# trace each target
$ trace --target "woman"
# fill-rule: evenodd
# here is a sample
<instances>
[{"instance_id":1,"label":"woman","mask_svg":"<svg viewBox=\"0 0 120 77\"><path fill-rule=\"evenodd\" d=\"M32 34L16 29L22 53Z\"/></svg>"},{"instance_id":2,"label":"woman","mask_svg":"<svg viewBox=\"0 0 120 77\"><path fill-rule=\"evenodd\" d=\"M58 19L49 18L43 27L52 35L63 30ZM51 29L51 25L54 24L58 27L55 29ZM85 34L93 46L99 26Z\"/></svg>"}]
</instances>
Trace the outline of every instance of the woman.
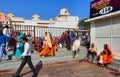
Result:
<instances>
[{"instance_id":1,"label":"woman","mask_svg":"<svg viewBox=\"0 0 120 77\"><path fill-rule=\"evenodd\" d=\"M102 65L106 66L111 63L114 59L114 57L111 49L109 45L107 44L105 44L104 47L103 53L102 51L100 55L99 54L97 59L99 63L100 62L102 63L100 64L104 64ZM100 61L100 60L101 57L102 59L102 61Z\"/></svg>"},{"instance_id":2,"label":"woman","mask_svg":"<svg viewBox=\"0 0 120 77\"><path fill-rule=\"evenodd\" d=\"M44 57L47 56L52 56L53 55L52 42L51 44L50 34L46 32L45 33L45 38L44 39L46 42L43 49L40 53L40 56Z\"/></svg>"},{"instance_id":3,"label":"woman","mask_svg":"<svg viewBox=\"0 0 120 77\"><path fill-rule=\"evenodd\" d=\"M22 54L24 50L24 43L23 45L22 38L24 36L20 34L23 32L19 33L18 32L18 36L16 36L17 43L16 48L15 56L18 60L19 58Z\"/></svg>"},{"instance_id":4,"label":"woman","mask_svg":"<svg viewBox=\"0 0 120 77\"><path fill-rule=\"evenodd\" d=\"M17 60L22 54L24 50L24 45L22 41L18 41L16 48L15 58L16 56Z\"/></svg>"}]
</instances>

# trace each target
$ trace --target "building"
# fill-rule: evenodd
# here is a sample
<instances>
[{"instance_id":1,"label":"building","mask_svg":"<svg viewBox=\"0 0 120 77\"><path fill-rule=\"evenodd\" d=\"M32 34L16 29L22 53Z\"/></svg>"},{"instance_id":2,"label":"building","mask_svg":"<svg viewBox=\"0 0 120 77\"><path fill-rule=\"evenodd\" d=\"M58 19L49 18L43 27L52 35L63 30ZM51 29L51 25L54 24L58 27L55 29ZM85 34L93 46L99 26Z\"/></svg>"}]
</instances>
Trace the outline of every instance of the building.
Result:
<instances>
[{"instance_id":1,"label":"building","mask_svg":"<svg viewBox=\"0 0 120 77\"><path fill-rule=\"evenodd\" d=\"M9 14L7 15L2 12L0 12L0 24L10 24L10 21Z\"/></svg>"},{"instance_id":2,"label":"building","mask_svg":"<svg viewBox=\"0 0 120 77\"><path fill-rule=\"evenodd\" d=\"M91 19L86 20L86 22L90 22L91 24L91 28L90 32L91 36L91 43L95 43L98 48L98 50L100 53L103 49L103 45L105 44L109 44L110 45L112 49L116 59L118 59L119 58L120 60L120 7L119 3L120 5L120 0L96 0L92 2L91 3L90 18Z\"/></svg>"},{"instance_id":3,"label":"building","mask_svg":"<svg viewBox=\"0 0 120 77\"><path fill-rule=\"evenodd\" d=\"M64 8L60 10L60 14L58 16L57 15L55 19L51 18L48 20L41 20L39 15L35 14L32 16L32 19L25 19L21 17L17 17L10 13L9 15L8 13L9 17L10 24L12 27L14 27L14 29L20 31L18 30L22 30L24 33L28 34L28 32L33 35L37 37L44 35L44 32L51 32L53 36L59 36L64 32L67 30L75 29L78 28L79 17L78 16L74 16L70 15L70 12L69 14L68 9ZM5 24L9 24L9 23L7 23Z\"/></svg>"}]
</instances>

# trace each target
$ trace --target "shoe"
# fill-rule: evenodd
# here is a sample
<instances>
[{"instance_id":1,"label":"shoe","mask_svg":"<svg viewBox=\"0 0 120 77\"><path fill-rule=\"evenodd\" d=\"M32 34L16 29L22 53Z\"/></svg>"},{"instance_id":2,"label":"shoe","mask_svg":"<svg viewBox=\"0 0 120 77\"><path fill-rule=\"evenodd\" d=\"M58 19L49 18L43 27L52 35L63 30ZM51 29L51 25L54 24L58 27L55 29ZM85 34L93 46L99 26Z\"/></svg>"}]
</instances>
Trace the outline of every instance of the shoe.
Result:
<instances>
[{"instance_id":1,"label":"shoe","mask_svg":"<svg viewBox=\"0 0 120 77\"><path fill-rule=\"evenodd\" d=\"M18 75L12 74L13 77L20 77L22 76Z\"/></svg>"},{"instance_id":2,"label":"shoe","mask_svg":"<svg viewBox=\"0 0 120 77\"><path fill-rule=\"evenodd\" d=\"M37 77L37 74L33 74L32 77Z\"/></svg>"}]
</instances>

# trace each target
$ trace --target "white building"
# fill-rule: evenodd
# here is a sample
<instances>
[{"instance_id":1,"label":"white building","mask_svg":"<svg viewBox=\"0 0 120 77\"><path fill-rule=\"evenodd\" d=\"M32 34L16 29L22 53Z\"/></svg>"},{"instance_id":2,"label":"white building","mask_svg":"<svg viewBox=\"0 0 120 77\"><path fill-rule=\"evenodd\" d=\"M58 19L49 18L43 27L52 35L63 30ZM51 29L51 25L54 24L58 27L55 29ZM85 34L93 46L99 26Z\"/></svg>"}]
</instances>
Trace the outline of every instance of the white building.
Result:
<instances>
[{"instance_id":1,"label":"white building","mask_svg":"<svg viewBox=\"0 0 120 77\"><path fill-rule=\"evenodd\" d=\"M38 35L38 37L42 35L44 35L44 33L45 31L50 32L51 32L53 36L59 36L65 31L69 29L73 29L78 28L79 17L77 16L71 16L69 12L68 13L68 9L64 8L60 10L60 14L55 18L57 19L52 19L52 18L48 20L41 20L39 15L35 14L36 15L33 15L31 20L25 19L21 17L15 17L14 14L12 18L11 16L11 21L12 25L22 25L23 28L19 27L19 29L26 29L23 27L29 26L34 27L35 25L35 28L32 28L32 30L35 29L35 33L37 37Z\"/></svg>"},{"instance_id":2,"label":"white building","mask_svg":"<svg viewBox=\"0 0 120 77\"><path fill-rule=\"evenodd\" d=\"M118 8L118 11L111 12L106 14L97 16L89 19L87 20L86 21L86 22L90 22L91 24L91 28L90 32L91 36L91 43L95 43L98 48L99 53L100 52L103 51L103 46L104 44L108 44L110 45L112 49L116 59L117 59L119 58L120 60L120 8ZM110 6L111 3L110 1L111 1L113 0L109 0L109 2L110 4L107 5ZM101 9L103 10L105 8L107 8L105 7L103 8ZM115 7L114 5L113 10Z\"/></svg>"}]
</instances>

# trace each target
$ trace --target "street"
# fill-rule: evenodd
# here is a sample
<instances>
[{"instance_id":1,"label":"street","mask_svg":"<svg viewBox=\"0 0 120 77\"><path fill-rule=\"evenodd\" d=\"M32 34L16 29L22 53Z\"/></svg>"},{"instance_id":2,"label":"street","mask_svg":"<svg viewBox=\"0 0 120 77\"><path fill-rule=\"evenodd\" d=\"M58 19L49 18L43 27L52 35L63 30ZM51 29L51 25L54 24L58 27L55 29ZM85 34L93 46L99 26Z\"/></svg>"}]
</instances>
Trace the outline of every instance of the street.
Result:
<instances>
[{"instance_id":1,"label":"street","mask_svg":"<svg viewBox=\"0 0 120 77\"><path fill-rule=\"evenodd\" d=\"M93 63L87 62L88 61L84 61L74 60L76 61L64 62L59 62L51 64L46 64L42 65L42 61L40 61L39 65L36 66L36 70L39 72L38 77L120 77L120 73L116 71L101 67ZM21 72L21 76L24 77L31 77L32 75L32 73L28 67L27 67ZM4 72L0 74L1 75L0 77L12 77L11 75L13 72L14 74L16 70L12 70L7 72L4 71Z\"/></svg>"}]
</instances>

